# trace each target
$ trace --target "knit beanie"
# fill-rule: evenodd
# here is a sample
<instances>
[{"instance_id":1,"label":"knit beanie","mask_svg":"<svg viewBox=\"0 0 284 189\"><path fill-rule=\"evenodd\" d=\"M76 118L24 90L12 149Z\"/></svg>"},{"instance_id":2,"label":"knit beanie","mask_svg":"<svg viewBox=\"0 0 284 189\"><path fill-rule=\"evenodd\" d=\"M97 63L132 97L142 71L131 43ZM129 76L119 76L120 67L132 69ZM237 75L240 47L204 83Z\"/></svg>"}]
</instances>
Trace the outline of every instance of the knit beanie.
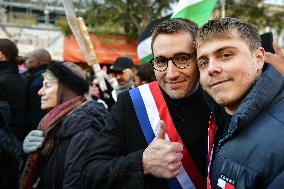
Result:
<instances>
[{"instance_id":1,"label":"knit beanie","mask_svg":"<svg viewBox=\"0 0 284 189\"><path fill-rule=\"evenodd\" d=\"M86 93L89 89L89 86L87 81L86 80L86 74L84 70L82 68L75 64L70 62L66 62L62 63L58 62L57 63L53 63L48 65L47 70L49 71L58 79L59 83L61 83L77 93L78 95L82 95Z\"/></svg>"}]
</instances>

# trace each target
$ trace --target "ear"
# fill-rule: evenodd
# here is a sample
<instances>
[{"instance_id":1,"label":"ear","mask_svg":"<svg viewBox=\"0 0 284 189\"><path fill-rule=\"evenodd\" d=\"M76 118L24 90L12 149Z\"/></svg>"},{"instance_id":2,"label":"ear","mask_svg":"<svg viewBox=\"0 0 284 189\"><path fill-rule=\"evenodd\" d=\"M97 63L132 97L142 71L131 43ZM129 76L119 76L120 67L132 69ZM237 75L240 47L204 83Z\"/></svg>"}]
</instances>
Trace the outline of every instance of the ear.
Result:
<instances>
[{"instance_id":1,"label":"ear","mask_svg":"<svg viewBox=\"0 0 284 189\"><path fill-rule=\"evenodd\" d=\"M1 61L5 61L5 56L0 50L0 59Z\"/></svg>"},{"instance_id":2,"label":"ear","mask_svg":"<svg viewBox=\"0 0 284 189\"><path fill-rule=\"evenodd\" d=\"M38 67L39 65L40 67L40 60L36 58L33 60L33 64Z\"/></svg>"},{"instance_id":3,"label":"ear","mask_svg":"<svg viewBox=\"0 0 284 189\"><path fill-rule=\"evenodd\" d=\"M261 71L263 67L265 59L265 52L264 48L260 47L255 51L256 66L258 71Z\"/></svg>"}]
</instances>

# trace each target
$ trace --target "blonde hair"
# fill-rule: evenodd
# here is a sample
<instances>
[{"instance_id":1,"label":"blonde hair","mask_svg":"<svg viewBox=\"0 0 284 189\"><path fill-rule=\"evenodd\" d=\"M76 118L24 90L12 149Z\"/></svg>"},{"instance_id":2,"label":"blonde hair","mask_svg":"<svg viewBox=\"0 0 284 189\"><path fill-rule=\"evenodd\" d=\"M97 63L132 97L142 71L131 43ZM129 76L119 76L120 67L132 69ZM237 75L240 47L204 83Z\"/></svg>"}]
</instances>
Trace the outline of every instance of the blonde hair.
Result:
<instances>
[{"instance_id":1,"label":"blonde hair","mask_svg":"<svg viewBox=\"0 0 284 189\"><path fill-rule=\"evenodd\" d=\"M53 73L48 70L42 74L43 78L46 80L51 81L49 82L54 82L58 83L58 79L55 77Z\"/></svg>"}]
</instances>

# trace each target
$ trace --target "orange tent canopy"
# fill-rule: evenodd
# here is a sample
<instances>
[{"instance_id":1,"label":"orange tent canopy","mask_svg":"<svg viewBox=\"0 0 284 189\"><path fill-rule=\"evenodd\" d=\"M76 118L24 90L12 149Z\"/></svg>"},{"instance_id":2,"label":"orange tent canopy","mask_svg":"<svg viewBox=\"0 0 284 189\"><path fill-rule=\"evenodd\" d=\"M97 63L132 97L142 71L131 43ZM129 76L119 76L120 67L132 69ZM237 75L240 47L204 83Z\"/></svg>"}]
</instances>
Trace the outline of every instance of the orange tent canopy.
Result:
<instances>
[{"instance_id":1,"label":"orange tent canopy","mask_svg":"<svg viewBox=\"0 0 284 189\"><path fill-rule=\"evenodd\" d=\"M132 58L133 62L136 64L140 64L140 61L137 55L136 47L137 49L136 41L132 39L129 39L124 36L112 35L90 35L91 40L94 46L94 48L99 63L110 64L111 64L117 59L115 58L127 56ZM69 37L65 37L64 42L64 61L77 62L86 62L86 61L73 35Z\"/></svg>"}]
</instances>

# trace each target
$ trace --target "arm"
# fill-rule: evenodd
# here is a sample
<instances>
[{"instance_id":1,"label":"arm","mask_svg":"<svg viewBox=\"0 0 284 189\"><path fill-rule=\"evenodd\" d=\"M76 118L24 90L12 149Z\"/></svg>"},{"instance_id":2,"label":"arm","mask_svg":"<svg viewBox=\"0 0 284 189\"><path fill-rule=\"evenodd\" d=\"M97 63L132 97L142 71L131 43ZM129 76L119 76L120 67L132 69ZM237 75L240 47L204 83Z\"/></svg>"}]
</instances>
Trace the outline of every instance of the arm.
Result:
<instances>
[{"instance_id":1,"label":"arm","mask_svg":"<svg viewBox=\"0 0 284 189\"><path fill-rule=\"evenodd\" d=\"M145 141L140 146L135 144L136 141L145 140L136 132L138 122L135 117L133 106L130 105L130 99L125 95L119 99L118 102L113 107L111 112L108 116L105 126L99 135L93 143L92 148L83 167L82 171L81 180L82 188L142 188L143 184L143 172L142 157L143 149L147 145ZM132 143L127 139L129 135L133 135L131 137L133 141L133 146L127 145ZM133 127L135 131L131 131L126 127ZM128 103L124 102L128 100Z\"/></svg>"},{"instance_id":2,"label":"arm","mask_svg":"<svg viewBox=\"0 0 284 189\"><path fill-rule=\"evenodd\" d=\"M281 49L278 44L274 43L273 44L273 48L275 52L275 54L273 54L269 52L265 52L265 59L268 63L272 64L284 77L284 54L281 50Z\"/></svg>"},{"instance_id":3,"label":"arm","mask_svg":"<svg viewBox=\"0 0 284 189\"><path fill-rule=\"evenodd\" d=\"M148 186L148 184L157 188L165 188L165 183L157 178L170 178L178 174L181 163L182 153L181 155L182 148L181 144L173 142L168 142L164 140L165 129L160 129L159 133L149 146L148 146L138 123L133 107L130 103L130 97L119 95L119 100L114 106L111 113L108 117L105 128L104 128L95 142L82 172L82 184L83 188L144 188L144 184Z\"/></svg>"},{"instance_id":4,"label":"arm","mask_svg":"<svg viewBox=\"0 0 284 189\"><path fill-rule=\"evenodd\" d=\"M96 138L94 133L89 129L77 133L75 136L73 136L70 142L66 151L65 159L64 164L64 175L62 188L67 189L76 189L80 187L80 172L82 168L83 162L86 158L87 152L89 150L92 143L95 139Z\"/></svg>"}]
</instances>

